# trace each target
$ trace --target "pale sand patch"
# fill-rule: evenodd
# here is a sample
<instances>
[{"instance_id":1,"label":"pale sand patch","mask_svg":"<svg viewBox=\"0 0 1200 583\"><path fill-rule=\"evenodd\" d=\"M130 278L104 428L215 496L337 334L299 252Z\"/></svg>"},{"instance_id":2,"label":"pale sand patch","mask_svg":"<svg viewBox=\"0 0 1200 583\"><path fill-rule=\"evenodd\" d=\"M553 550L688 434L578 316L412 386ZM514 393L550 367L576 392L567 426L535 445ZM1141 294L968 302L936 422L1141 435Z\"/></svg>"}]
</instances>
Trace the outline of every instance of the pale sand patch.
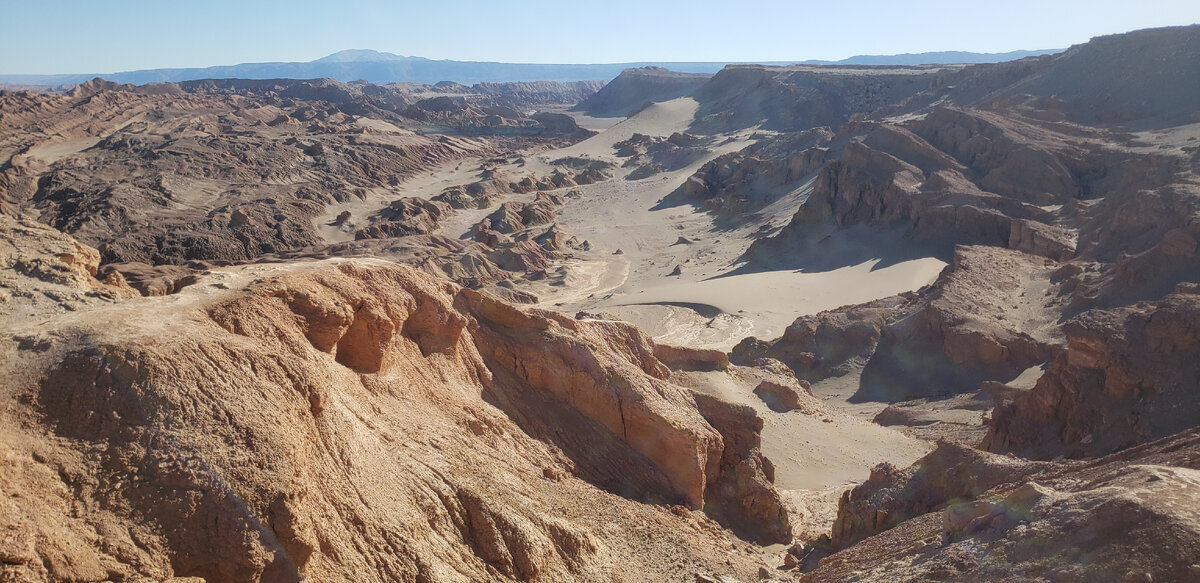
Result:
<instances>
[{"instance_id":1,"label":"pale sand patch","mask_svg":"<svg viewBox=\"0 0 1200 583\"><path fill-rule=\"evenodd\" d=\"M828 413L809 414L795 411L781 413L770 410L752 391L758 380L753 374L743 374L744 368L729 371L673 373L672 380L690 388L718 396L727 401L752 406L763 420L762 451L774 464L776 469L775 484L783 490L819 490L861 482L868 478L871 467L886 461L904 468L932 449L931 444L844 412L831 402Z\"/></svg>"},{"instance_id":2,"label":"pale sand patch","mask_svg":"<svg viewBox=\"0 0 1200 583\"><path fill-rule=\"evenodd\" d=\"M633 117L623 120L597 135L566 148L554 151L540 157L547 160L569 156L588 156L615 159L614 145L630 138L636 133L653 136L668 136L676 132L683 132L688 129L699 106L698 102L688 96L668 101L653 104Z\"/></svg>"},{"instance_id":3,"label":"pale sand patch","mask_svg":"<svg viewBox=\"0 0 1200 583\"><path fill-rule=\"evenodd\" d=\"M605 117L593 117L581 112L569 110L574 105L562 105L560 106L546 106L541 108L540 111L551 113L560 113L570 116L576 123L579 127L590 130L600 132L605 131L628 118L623 116Z\"/></svg>"},{"instance_id":4,"label":"pale sand patch","mask_svg":"<svg viewBox=\"0 0 1200 583\"><path fill-rule=\"evenodd\" d=\"M609 314L636 325L658 343L697 348L710 348L726 350L730 339L740 339L752 334L753 324L751 320L735 314L720 313L713 315L705 315L692 308L673 305L635 305L603 308L600 313Z\"/></svg>"},{"instance_id":5,"label":"pale sand patch","mask_svg":"<svg viewBox=\"0 0 1200 583\"><path fill-rule=\"evenodd\" d=\"M603 296L623 284L628 275L629 267L628 261L617 260L595 261L567 260L557 268L564 271L563 285L553 286L546 284L532 284L527 287L540 298L537 308L552 309L576 303L598 296Z\"/></svg>"},{"instance_id":6,"label":"pale sand patch","mask_svg":"<svg viewBox=\"0 0 1200 583\"><path fill-rule=\"evenodd\" d=\"M381 132L404 135L416 135L412 131L403 129L387 121L365 117L359 117L354 121L357 125Z\"/></svg>"},{"instance_id":7,"label":"pale sand patch","mask_svg":"<svg viewBox=\"0 0 1200 583\"><path fill-rule=\"evenodd\" d=\"M812 314L846 305L862 303L918 289L933 282L946 264L937 258L925 258L902 262L875 270L879 259L820 273L808 273L793 271L776 271L753 273L699 281L671 281L650 285L638 292L612 297L612 306L631 306L653 304L695 304L712 307L724 313L737 316L751 322L751 334L763 338L777 337L799 316ZM715 347L730 348L742 339L729 337Z\"/></svg>"},{"instance_id":8,"label":"pale sand patch","mask_svg":"<svg viewBox=\"0 0 1200 583\"><path fill-rule=\"evenodd\" d=\"M26 153L27 157L41 161L47 164L52 164L63 158L75 154L92 147L99 143L104 138L98 137L85 137L60 141L52 141L40 144L32 148Z\"/></svg>"}]
</instances>

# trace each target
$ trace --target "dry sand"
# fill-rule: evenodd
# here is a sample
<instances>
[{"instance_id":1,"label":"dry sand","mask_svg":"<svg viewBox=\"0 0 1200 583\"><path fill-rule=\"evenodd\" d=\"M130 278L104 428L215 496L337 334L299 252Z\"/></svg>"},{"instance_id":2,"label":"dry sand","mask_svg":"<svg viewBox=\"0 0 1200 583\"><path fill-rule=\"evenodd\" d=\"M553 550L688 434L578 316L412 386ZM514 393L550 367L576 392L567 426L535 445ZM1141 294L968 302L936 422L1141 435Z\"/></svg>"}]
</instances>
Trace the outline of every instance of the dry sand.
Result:
<instances>
[{"instance_id":1,"label":"dry sand","mask_svg":"<svg viewBox=\"0 0 1200 583\"><path fill-rule=\"evenodd\" d=\"M571 111L571 106L551 106L543 109L543 111L554 113L562 113L568 115L574 119L577 125L583 128L595 131L604 131L625 120L626 118L621 116L605 117L595 117L576 111Z\"/></svg>"},{"instance_id":2,"label":"dry sand","mask_svg":"<svg viewBox=\"0 0 1200 583\"><path fill-rule=\"evenodd\" d=\"M771 271L695 281L668 277L664 283L647 285L633 294L613 295L612 302L631 302L627 305L680 303L700 306L710 306L724 314L733 314L752 323L747 334L765 338L778 337L798 316L815 313L845 305L862 303L916 289L933 282L946 264L933 258L923 258L876 269L877 260L820 273L807 273L795 271ZM730 338L710 347L729 348L739 339Z\"/></svg>"},{"instance_id":3,"label":"dry sand","mask_svg":"<svg viewBox=\"0 0 1200 583\"><path fill-rule=\"evenodd\" d=\"M878 259L818 274L790 270L717 277L730 272L760 229L782 227L811 191L812 181L780 198L747 223L731 230L719 228L710 214L690 206L650 210L705 163L720 155L739 150L751 143L754 128L715 138L711 152L684 168L635 181L624 180L621 175L610 181L576 188L583 196L570 202L560 214L559 224L567 231L591 242L594 250L588 259L567 268L596 270L593 260L617 265L606 271L626 270L625 280L613 286L610 279L583 292L576 287L531 289L543 299L543 307L555 307L569 313L581 311L612 313L640 325L659 341L700 347L728 349L746 336L775 337L797 317L848 304L864 302L919 288L932 282L946 264L935 258L918 258L877 269ZM688 129L697 108L696 102L688 97L654 105L590 139L561 150L538 154L534 163L571 155L621 163L612 146L636 133L662 137ZM682 266L682 276L669 276L676 266ZM693 242L689 244L674 244L681 236Z\"/></svg>"},{"instance_id":4,"label":"dry sand","mask_svg":"<svg viewBox=\"0 0 1200 583\"><path fill-rule=\"evenodd\" d=\"M739 266L737 261L760 231L782 228L811 191L812 181L783 196L738 227L717 226L712 215L689 205L657 210L650 210L710 159L751 145L756 127L716 137L708 152L684 168L630 181L613 146L637 133L663 137L687 131L699 106L695 100L686 97L652 105L631 118L588 118L572 111L570 115L600 130L598 135L563 149L524 153L520 160L499 166L498 173L515 180L527 175L546 176L560 168L550 162L568 156L612 162L616 167L613 180L559 190L579 192L559 211L558 226L590 243L593 251L577 253L557 269L565 270L567 285L526 282L521 287L542 299L540 306L573 314L579 311L608 313L640 325L659 341L708 348L728 349L746 336L774 337L797 317L848 304L860 303L919 288L932 282L944 266L940 260L921 256L881 267L878 258L860 260L836 269L819 272L786 270L725 276ZM468 158L433 168L396 186L369 190L366 198L332 206L317 221L321 234L331 242L351 240L354 230L330 225L339 213L349 210L357 223L400 196L430 197L451 186L468 184L479 179L482 159ZM441 233L460 238L494 209L459 210L443 221ZM528 202L537 194L507 194L502 200ZM678 265L683 274L669 275ZM690 244L675 244L683 236Z\"/></svg>"},{"instance_id":5,"label":"dry sand","mask_svg":"<svg viewBox=\"0 0 1200 583\"><path fill-rule=\"evenodd\" d=\"M844 402L836 398L826 401L823 410L776 412L752 392L761 378L751 369L734 368L727 371L673 373L672 381L732 402L751 406L763 420L762 451L775 467L775 483L791 510L793 527L799 540L810 540L829 531L836 515L837 501L844 490L867 479L871 468L884 461L905 468L931 450L931 443L876 424L838 406Z\"/></svg>"}]
</instances>

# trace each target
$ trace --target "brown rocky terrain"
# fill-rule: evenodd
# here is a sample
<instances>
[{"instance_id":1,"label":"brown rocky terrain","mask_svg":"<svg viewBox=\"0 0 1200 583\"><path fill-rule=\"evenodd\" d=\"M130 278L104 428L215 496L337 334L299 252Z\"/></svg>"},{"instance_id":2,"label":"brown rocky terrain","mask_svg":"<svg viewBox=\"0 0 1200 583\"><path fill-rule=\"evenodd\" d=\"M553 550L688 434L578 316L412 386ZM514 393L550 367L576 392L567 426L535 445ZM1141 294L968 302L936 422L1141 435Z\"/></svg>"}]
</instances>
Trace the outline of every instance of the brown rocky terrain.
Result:
<instances>
[{"instance_id":1,"label":"brown rocky terrain","mask_svg":"<svg viewBox=\"0 0 1200 583\"><path fill-rule=\"evenodd\" d=\"M1069 320L1065 326L1067 349L1055 359L1034 388L997 409L982 447L997 452L1012 451L1032 457L1052 457L1065 454L1070 457L1097 456L1175 433L1195 425L1195 391L1200 378L1200 367L1195 358L1200 340L1200 303L1196 284L1183 284L1177 292L1155 302L1143 302L1120 308L1091 310Z\"/></svg>"},{"instance_id":2,"label":"brown rocky terrain","mask_svg":"<svg viewBox=\"0 0 1200 583\"><path fill-rule=\"evenodd\" d=\"M811 191L788 225L757 240L747 253L747 270L786 267L821 270L850 265L874 256L893 263L927 252L947 258L953 265L922 297L923 308L889 313L880 332L855 328L823 342L826 351L845 343L867 360L856 399L893 402L922 396L973 391L984 381L1010 381L1034 365L1046 366L1061 351L1064 335L1060 322L1085 310L1160 298L1181 282L1193 281L1200 269L1194 244L1200 198L1192 131L1182 129L1172 143L1147 148L1151 135L1122 133L1127 126L1096 124L1096 119L1113 122L1080 93L1075 101L999 98L1015 91L1064 83L1057 71L1096 65L1124 43L1126 53L1148 42L1167 63L1141 71L1127 59L1119 61L1120 75L1152 77L1164 71L1189 71L1195 64L1181 61L1198 34L1195 27L1134 33L1076 47L1059 56L937 73L959 78L951 88L936 81L900 100L905 111L942 95L940 105L908 114L864 102L852 110L812 113L745 107L735 100L732 116L753 115L784 131L772 140L800 147L771 151L768 140L700 171L664 204L690 203L737 218L771 201L753 204L755 190L778 194L811 179ZM819 359L811 335L789 332L777 341L743 343L743 352L779 357L812 381L821 377L808 372ZM1178 120L1185 98L1172 93L1120 118L1136 126ZM768 69L776 92L808 91L810 70L798 70L792 78ZM805 126L815 122L833 123L834 131L803 147L798 144L815 136ZM832 91L842 79L822 79L818 91ZM1015 83L994 69L1024 77ZM748 186L766 177L770 188ZM869 81L846 81L859 90ZM1002 80L1012 87L987 87ZM1068 122L1088 118L1091 125Z\"/></svg>"},{"instance_id":3,"label":"brown rocky terrain","mask_svg":"<svg viewBox=\"0 0 1200 583\"><path fill-rule=\"evenodd\" d=\"M113 302L129 295L113 291L97 309L17 328L6 345L5 433L4 574L10 581L201 577L208 582L348 578L359 580L610 580L628 572L654 572L669 578L679 569L751 575L755 560L716 525L692 510L702 510L753 540L786 541L790 531L747 412L674 386L651 341L628 324L578 322L549 312L524 313L496 300L400 266L362 260L234 270L211 274L173 297ZM41 256L43 269L22 271L22 289L42 283L99 291L106 286L85 276L98 254ZM619 523L628 524L656 542L646 545Z\"/></svg>"},{"instance_id":4,"label":"brown rocky terrain","mask_svg":"<svg viewBox=\"0 0 1200 583\"><path fill-rule=\"evenodd\" d=\"M490 105L486 95L474 102L463 97L430 97L400 108L411 94L324 80L311 82L217 81L126 88L98 81L79 86L68 97L7 92L0 100L6 139L0 154L8 161L0 181L0 193L11 212L29 214L100 249L105 263L181 264L190 260L237 262L324 242L312 223L331 205L369 197L368 190L391 187L433 165L518 144L512 140L570 140L589 135L560 113L530 118L510 107ZM433 122L460 135L485 136L489 139L416 134Z\"/></svg>"},{"instance_id":5,"label":"brown rocky terrain","mask_svg":"<svg viewBox=\"0 0 1200 583\"><path fill-rule=\"evenodd\" d=\"M1196 26L1105 36L1061 53L990 65L901 67L731 66L713 76L631 69L603 88L587 83L378 85L327 80L216 80L131 86L94 80L65 93L0 92L0 394L0 581L758 581L1188 581L1200 576L1196 386L1200 379L1200 74Z\"/></svg>"},{"instance_id":6,"label":"brown rocky terrain","mask_svg":"<svg viewBox=\"0 0 1200 583\"><path fill-rule=\"evenodd\" d=\"M1195 382L1194 289L1200 270L1194 242L1200 201L1193 105L1197 89L1192 54L1199 34L1193 26L1106 37L1058 55L989 67L907 72L936 79L882 105L867 97L901 91L900 72L860 71L856 80L800 69L729 68L696 94L702 103L694 130L758 122L780 133L702 169L662 203L669 208L686 202L735 222L772 202L753 193L779 196L810 181L811 191L787 226L754 242L741 273L784 267L821 271L880 257L886 264L933 252L952 263L932 285L914 294L800 317L777 340L744 339L730 355L739 364L780 361L806 380L853 388L840 394L853 402L890 402L873 420L918 436L953 438L913 468L880 467L867 483L845 494L829 540L794 552L807 556L805 581L1043 578L1071 580L1189 580L1197 575L1195 537L1190 530L1165 551L1148 542L1192 518L1170 510L1190 495L1192 460L1183 454L1158 470L1144 448L1104 460L1105 478L1062 478L1066 486L1019 485L1034 475L1091 476L1059 459L1095 457L1166 437L1161 452L1187 451L1181 432L1196 426L1189 402ZM1137 97L1135 87L1176 73L1187 80L1152 101ZM1136 482L1164 480L1164 490L1136 495L1142 506L1116 507ZM770 142L799 143L820 123L833 131L804 147L771 153ZM1104 62L1118 80L1111 91L1081 77ZM989 457L967 446L1049 460L1057 463L1040 465ZM738 75L759 78L753 98L733 90ZM1146 559L1129 563L1087 560L1105 554ZM1030 511L1044 495L1063 510ZM1124 528L1146 533L1146 538L1123 540ZM903 523L903 533L869 536ZM1047 560L1056 552L1069 557L1062 564ZM941 537L929 538L922 529L941 529Z\"/></svg>"},{"instance_id":7,"label":"brown rocky terrain","mask_svg":"<svg viewBox=\"0 0 1200 583\"><path fill-rule=\"evenodd\" d=\"M1054 580L1075 581L1190 581L1200 575L1200 547L1197 543L1195 507L1198 435L1194 429L1119 453L1083 462L1056 463L1023 461L945 443L906 471L882 465L874 470L870 480L843 495L831 540L822 548L795 551L810 556L800 581L938 580L947 581L993 580L1000 581Z\"/></svg>"}]
</instances>

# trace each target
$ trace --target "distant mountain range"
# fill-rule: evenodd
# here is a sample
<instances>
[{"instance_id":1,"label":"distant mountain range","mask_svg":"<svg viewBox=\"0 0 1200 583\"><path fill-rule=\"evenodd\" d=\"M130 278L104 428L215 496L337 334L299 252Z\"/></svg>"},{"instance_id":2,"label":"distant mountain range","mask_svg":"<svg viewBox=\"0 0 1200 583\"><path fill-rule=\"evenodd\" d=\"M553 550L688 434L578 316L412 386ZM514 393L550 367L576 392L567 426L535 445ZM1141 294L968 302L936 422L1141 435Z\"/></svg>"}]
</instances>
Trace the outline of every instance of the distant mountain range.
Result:
<instances>
[{"instance_id":1,"label":"distant mountain range","mask_svg":"<svg viewBox=\"0 0 1200 583\"><path fill-rule=\"evenodd\" d=\"M625 68L655 66L681 72L700 73L715 73L730 62L647 62L600 64L536 64L435 60L363 49L341 51L310 62L270 62L196 68L151 69L124 72L50 75L0 75L0 84L56 86L77 84L99 76L111 81L136 84L229 78L260 79L290 78L294 79L331 78L341 81L365 80L373 83L408 82L428 84L444 81L472 84L486 82L606 80L616 77ZM1058 52L1062 49L999 53L939 52L893 55L862 55L838 61L783 61L758 63L770 65L801 64L842 65L901 65L1000 62Z\"/></svg>"},{"instance_id":2,"label":"distant mountain range","mask_svg":"<svg viewBox=\"0 0 1200 583\"><path fill-rule=\"evenodd\" d=\"M932 64L972 64L1005 62L1024 58L1061 52L1066 49L1047 49L1045 50L1023 50L1000 53L979 53L959 51L949 51L899 54L895 55L860 55L837 61L821 61L815 60L805 61L797 64L840 65L897 65L902 66Z\"/></svg>"}]
</instances>

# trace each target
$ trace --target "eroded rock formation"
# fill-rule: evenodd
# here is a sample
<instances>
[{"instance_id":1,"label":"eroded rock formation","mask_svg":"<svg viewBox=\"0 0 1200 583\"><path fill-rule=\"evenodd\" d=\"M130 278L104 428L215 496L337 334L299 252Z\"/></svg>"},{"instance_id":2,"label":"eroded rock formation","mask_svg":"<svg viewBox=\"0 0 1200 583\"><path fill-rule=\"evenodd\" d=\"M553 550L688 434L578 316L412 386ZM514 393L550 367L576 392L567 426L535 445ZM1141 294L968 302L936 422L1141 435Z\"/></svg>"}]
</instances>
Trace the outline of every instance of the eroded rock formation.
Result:
<instances>
[{"instance_id":1,"label":"eroded rock formation","mask_svg":"<svg viewBox=\"0 0 1200 583\"><path fill-rule=\"evenodd\" d=\"M770 464L757 453L757 433L737 407L701 398L669 382L670 371L654 357L655 346L634 327L616 322L583 322L545 312L527 312L401 266L354 261L289 269L288 275L261 277L244 290L223 290L204 280L181 292L193 299L181 308L160 300L131 315L120 305L58 328L39 328L33 336L56 340L5 346L29 358L9 361L8 415L37 421L5 440L6 492L46 492L30 498L4 497L6 540L39 542L7 556L5 572L35 580L199 576L210 582L342 578L361 580L607 580L636 562L654 571L656 560L624 533L616 537L603 527L617 515L637 516L688 557L719 543L719 535L670 531L679 517L622 497L701 508L752 538L777 542L789 537L786 514L771 484ZM70 500L85 501L87 510L69 512Z\"/></svg>"},{"instance_id":2,"label":"eroded rock formation","mask_svg":"<svg viewBox=\"0 0 1200 583\"><path fill-rule=\"evenodd\" d=\"M1033 389L1016 397L1010 404L997 408L983 446L991 451L1012 452L1044 458L1066 455L1073 457L1100 455L1171 434L1196 425L1196 388L1200 378L1200 366L1195 358L1200 351L1200 296L1195 285L1186 285L1165 299L1116 309L1088 311L1066 323L1067 348L1052 364Z\"/></svg>"},{"instance_id":3,"label":"eroded rock formation","mask_svg":"<svg viewBox=\"0 0 1200 583\"><path fill-rule=\"evenodd\" d=\"M1048 578L1125 581L1188 580L1195 577L1200 553L1195 506L1184 502L1194 496L1200 438L1195 429L1089 462L1052 463L1023 461L944 444L908 470L879 467L868 481L842 497L832 549L845 549L820 559L814 551L800 581L822 581L886 579L918 579L968 580L1011 577L1014 572L1039 573ZM915 555L923 557L921 561L897 561Z\"/></svg>"}]
</instances>

